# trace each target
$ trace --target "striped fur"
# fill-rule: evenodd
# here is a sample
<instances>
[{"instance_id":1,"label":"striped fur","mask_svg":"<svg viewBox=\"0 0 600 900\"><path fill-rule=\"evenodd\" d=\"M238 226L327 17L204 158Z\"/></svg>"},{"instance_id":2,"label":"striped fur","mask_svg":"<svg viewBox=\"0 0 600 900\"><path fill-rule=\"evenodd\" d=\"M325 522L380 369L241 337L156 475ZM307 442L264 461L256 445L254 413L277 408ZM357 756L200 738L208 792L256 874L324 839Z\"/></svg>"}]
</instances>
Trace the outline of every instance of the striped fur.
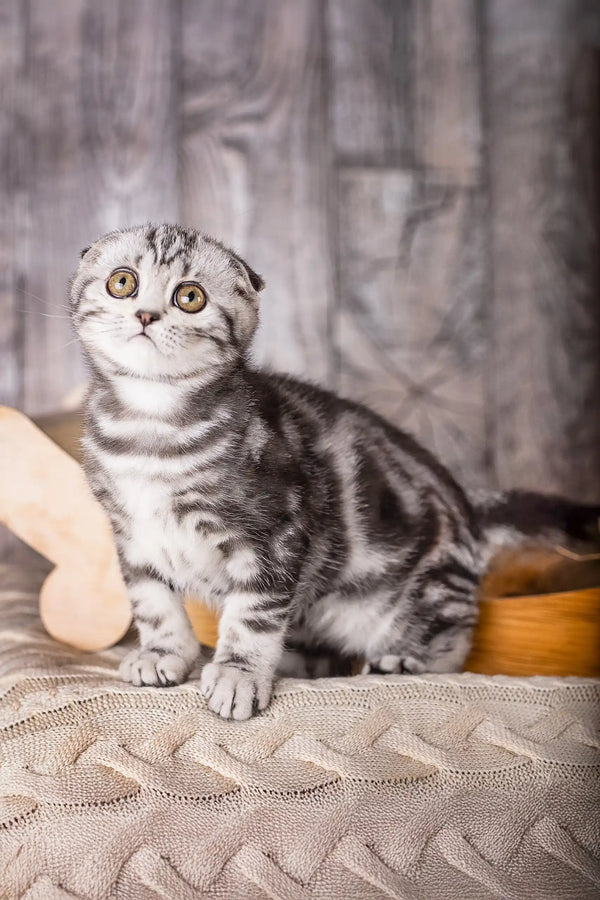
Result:
<instances>
[{"instance_id":1,"label":"striped fur","mask_svg":"<svg viewBox=\"0 0 600 900\"><path fill-rule=\"evenodd\" d=\"M215 660L203 669L202 688L214 712L241 719L266 706L284 647L365 657L368 668L394 672L453 671L462 667L477 617L477 588L486 560L486 546L474 507L447 471L411 438L366 409L292 378L256 371L247 362L248 348L257 323L259 278L241 259L217 242L194 231L172 226L143 226L105 236L85 252L71 287L72 316L87 356L91 375L85 443L87 475L94 491L110 515L142 645L122 665L123 676L137 684L167 685L184 681L195 660L198 647L182 607L183 591L197 591L223 612ZM171 303L176 286L184 280L199 280L209 300L197 314L186 314ZM125 266L136 273L140 286L135 298L116 300L104 287L113 270ZM142 329L139 310L158 317Z\"/></svg>"}]
</instances>

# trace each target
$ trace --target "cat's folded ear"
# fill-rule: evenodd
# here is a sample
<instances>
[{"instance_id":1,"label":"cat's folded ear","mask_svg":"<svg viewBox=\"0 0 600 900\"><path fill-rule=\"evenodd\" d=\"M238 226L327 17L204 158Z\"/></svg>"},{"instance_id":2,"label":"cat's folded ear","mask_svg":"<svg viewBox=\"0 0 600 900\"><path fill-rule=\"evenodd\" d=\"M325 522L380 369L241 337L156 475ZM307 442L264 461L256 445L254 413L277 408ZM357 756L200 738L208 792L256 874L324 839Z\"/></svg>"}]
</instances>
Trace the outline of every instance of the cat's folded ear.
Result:
<instances>
[{"instance_id":1,"label":"cat's folded ear","mask_svg":"<svg viewBox=\"0 0 600 900\"><path fill-rule=\"evenodd\" d=\"M262 277L258 274L240 257L236 254L233 254L236 261L243 269L247 275L254 290L258 292L262 290L265 286L265 283Z\"/></svg>"},{"instance_id":2,"label":"cat's folded ear","mask_svg":"<svg viewBox=\"0 0 600 900\"><path fill-rule=\"evenodd\" d=\"M91 248L91 244L90 246L83 248L80 252L80 259L83 259L88 252Z\"/></svg>"}]
</instances>

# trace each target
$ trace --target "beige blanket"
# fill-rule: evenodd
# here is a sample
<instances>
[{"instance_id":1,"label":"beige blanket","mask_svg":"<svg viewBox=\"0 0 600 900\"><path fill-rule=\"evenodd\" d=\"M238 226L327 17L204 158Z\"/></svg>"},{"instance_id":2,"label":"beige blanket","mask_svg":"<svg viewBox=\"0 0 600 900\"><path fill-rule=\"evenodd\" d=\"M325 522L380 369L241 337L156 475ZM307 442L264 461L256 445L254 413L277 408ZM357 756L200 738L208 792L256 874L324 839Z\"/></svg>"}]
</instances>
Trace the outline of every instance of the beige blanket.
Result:
<instances>
[{"instance_id":1,"label":"beige blanket","mask_svg":"<svg viewBox=\"0 0 600 900\"><path fill-rule=\"evenodd\" d=\"M89 657L56 644L44 634L37 615L35 579L5 567L0 575L0 898L42 900L115 897L136 900L211 898L282 898L445 900L496 898L596 898L600 896L599 684L592 681L490 678L480 676L368 677L280 683L268 711L247 723L227 723L207 712L196 681L166 691L121 684L115 670L122 648Z\"/></svg>"}]
</instances>

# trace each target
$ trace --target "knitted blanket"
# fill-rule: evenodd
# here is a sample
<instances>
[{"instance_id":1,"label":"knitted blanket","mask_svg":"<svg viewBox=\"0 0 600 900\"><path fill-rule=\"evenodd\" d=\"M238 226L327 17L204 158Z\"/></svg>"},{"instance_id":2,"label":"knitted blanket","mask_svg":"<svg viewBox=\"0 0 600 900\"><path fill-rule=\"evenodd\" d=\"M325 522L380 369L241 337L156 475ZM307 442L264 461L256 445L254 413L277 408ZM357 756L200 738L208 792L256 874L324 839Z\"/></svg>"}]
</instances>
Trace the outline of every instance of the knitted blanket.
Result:
<instances>
[{"instance_id":1,"label":"knitted blanket","mask_svg":"<svg viewBox=\"0 0 600 900\"><path fill-rule=\"evenodd\" d=\"M599 683L585 680L488 678L480 676L396 676L280 682L268 710L246 723L225 722L207 711L196 680L172 689L137 688L120 682L115 669L125 646L91 657L58 645L44 634L37 615L36 579L4 567L0 581L0 898L38 900L121 898L140 900L204 898L302 900L309 898L433 900L500 898L596 898L600 896Z\"/></svg>"}]
</instances>

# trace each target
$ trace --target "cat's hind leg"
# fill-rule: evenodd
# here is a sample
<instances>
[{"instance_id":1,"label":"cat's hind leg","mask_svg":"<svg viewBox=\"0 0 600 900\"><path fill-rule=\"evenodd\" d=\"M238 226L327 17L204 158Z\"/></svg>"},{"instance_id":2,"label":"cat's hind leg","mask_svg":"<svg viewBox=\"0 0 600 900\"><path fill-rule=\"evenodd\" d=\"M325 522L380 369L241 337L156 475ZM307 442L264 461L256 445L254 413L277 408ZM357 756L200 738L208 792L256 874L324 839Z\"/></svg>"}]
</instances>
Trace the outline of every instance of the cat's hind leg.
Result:
<instances>
[{"instance_id":1,"label":"cat's hind leg","mask_svg":"<svg viewBox=\"0 0 600 900\"><path fill-rule=\"evenodd\" d=\"M277 671L278 677L289 677L309 679L328 677L346 676L352 674L352 659L339 656L336 652L316 651L304 646L285 646Z\"/></svg>"},{"instance_id":2,"label":"cat's hind leg","mask_svg":"<svg viewBox=\"0 0 600 900\"><path fill-rule=\"evenodd\" d=\"M461 672L469 652L478 614L478 585L474 584L455 586L432 581L411 601L408 621L399 619L397 625L397 635L391 632L382 646L368 649L363 673L404 673L408 674Z\"/></svg>"}]
</instances>

